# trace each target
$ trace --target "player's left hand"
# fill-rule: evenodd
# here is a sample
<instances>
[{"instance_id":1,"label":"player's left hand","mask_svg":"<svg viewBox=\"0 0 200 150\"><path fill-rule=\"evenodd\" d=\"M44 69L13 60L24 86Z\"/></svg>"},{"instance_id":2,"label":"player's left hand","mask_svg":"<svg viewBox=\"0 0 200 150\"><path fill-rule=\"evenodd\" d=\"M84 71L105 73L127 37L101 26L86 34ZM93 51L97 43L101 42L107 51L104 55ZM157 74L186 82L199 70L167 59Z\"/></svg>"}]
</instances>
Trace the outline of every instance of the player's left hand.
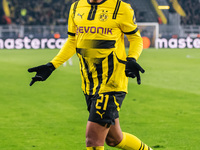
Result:
<instances>
[{"instance_id":1,"label":"player's left hand","mask_svg":"<svg viewBox=\"0 0 200 150\"><path fill-rule=\"evenodd\" d=\"M141 80L140 73L138 72L144 73L145 71L136 61L134 58L127 58L125 73L127 77L135 78L136 76L137 80L137 83L140 84L141 84Z\"/></svg>"}]
</instances>

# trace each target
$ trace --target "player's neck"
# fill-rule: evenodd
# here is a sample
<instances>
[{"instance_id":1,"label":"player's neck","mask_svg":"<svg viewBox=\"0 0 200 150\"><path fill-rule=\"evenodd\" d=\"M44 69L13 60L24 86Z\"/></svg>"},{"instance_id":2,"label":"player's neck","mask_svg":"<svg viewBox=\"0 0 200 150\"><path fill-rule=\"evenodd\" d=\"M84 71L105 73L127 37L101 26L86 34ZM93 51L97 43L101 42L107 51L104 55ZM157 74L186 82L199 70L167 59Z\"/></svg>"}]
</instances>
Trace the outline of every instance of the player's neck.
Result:
<instances>
[{"instance_id":1,"label":"player's neck","mask_svg":"<svg viewBox=\"0 0 200 150\"><path fill-rule=\"evenodd\" d=\"M99 3L103 1L104 0L89 0L91 4L92 3Z\"/></svg>"}]
</instances>

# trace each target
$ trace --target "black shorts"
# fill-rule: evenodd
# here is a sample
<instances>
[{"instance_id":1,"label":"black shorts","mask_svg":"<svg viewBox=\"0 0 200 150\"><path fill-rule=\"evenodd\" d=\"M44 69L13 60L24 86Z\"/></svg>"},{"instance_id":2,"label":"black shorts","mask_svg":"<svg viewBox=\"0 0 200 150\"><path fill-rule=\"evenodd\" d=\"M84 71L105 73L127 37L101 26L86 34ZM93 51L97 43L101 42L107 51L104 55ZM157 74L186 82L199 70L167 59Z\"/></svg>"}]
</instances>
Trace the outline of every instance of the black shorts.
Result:
<instances>
[{"instance_id":1,"label":"black shorts","mask_svg":"<svg viewBox=\"0 0 200 150\"><path fill-rule=\"evenodd\" d=\"M110 93L105 93L97 95L85 95L86 100L89 113L89 121L98 123L102 125L108 124L111 125L111 124L114 125L115 123L115 119L119 117L119 111L126 94L125 92L108 92Z\"/></svg>"}]
</instances>

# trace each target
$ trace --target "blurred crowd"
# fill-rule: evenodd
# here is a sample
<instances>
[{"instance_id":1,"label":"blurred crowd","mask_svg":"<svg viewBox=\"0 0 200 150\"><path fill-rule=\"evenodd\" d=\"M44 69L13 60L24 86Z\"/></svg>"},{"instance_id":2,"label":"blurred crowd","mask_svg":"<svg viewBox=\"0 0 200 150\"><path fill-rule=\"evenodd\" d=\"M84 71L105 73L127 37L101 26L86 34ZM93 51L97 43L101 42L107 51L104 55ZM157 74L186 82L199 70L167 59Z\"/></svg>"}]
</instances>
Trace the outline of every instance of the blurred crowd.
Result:
<instances>
[{"instance_id":1,"label":"blurred crowd","mask_svg":"<svg viewBox=\"0 0 200 150\"><path fill-rule=\"evenodd\" d=\"M68 14L70 6L73 1L71 0L8 0L9 5L10 9L12 23L14 24L27 25L66 25L68 18Z\"/></svg>"},{"instance_id":2,"label":"blurred crowd","mask_svg":"<svg viewBox=\"0 0 200 150\"><path fill-rule=\"evenodd\" d=\"M66 25L68 20L68 15L71 4L76 0L7 0L9 4L11 16L12 24L21 25ZM135 11L137 17L137 21L141 21L145 18L141 17L139 17L140 13L137 11ZM128 1L129 2L128 0L124 0L124 1Z\"/></svg>"},{"instance_id":3,"label":"blurred crowd","mask_svg":"<svg viewBox=\"0 0 200 150\"><path fill-rule=\"evenodd\" d=\"M179 2L184 10L186 14L186 17L182 17L181 20L181 24L184 25L200 25L200 0L187 0L183 1L184 0L180 1Z\"/></svg>"},{"instance_id":4,"label":"blurred crowd","mask_svg":"<svg viewBox=\"0 0 200 150\"><path fill-rule=\"evenodd\" d=\"M12 22L12 24L21 25L66 25L68 20L68 15L71 4L76 0L7 0L9 5L11 16L10 18ZM187 15L186 17L182 17L181 20L181 24L184 25L200 25L200 0L191 0L183 1L184 0L180 1L179 2L183 8ZM145 20L145 15L135 9L135 14L138 22L144 22ZM125 2L134 3L134 1L130 0L124 0Z\"/></svg>"}]
</instances>

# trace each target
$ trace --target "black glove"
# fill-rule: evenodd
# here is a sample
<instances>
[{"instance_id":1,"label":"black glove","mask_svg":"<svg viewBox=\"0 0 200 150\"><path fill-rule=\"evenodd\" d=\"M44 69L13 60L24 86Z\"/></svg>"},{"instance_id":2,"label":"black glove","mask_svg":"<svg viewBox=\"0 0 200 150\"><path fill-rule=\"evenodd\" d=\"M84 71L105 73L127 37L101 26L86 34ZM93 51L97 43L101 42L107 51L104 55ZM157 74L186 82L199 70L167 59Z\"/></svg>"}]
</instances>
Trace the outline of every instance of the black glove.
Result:
<instances>
[{"instance_id":1,"label":"black glove","mask_svg":"<svg viewBox=\"0 0 200 150\"><path fill-rule=\"evenodd\" d=\"M137 83L140 84L141 84L141 80L139 72L140 72L144 73L145 71L136 61L134 58L127 58L125 73L127 77L129 77L133 78L137 77Z\"/></svg>"},{"instance_id":2,"label":"black glove","mask_svg":"<svg viewBox=\"0 0 200 150\"><path fill-rule=\"evenodd\" d=\"M38 66L36 67L30 68L29 67L28 72L32 73L30 72L36 72L36 73L35 77L32 77L32 81L30 82L30 86L31 86L37 81L45 81L51 74L55 69L55 68L52 63L48 63L45 65Z\"/></svg>"}]
</instances>

